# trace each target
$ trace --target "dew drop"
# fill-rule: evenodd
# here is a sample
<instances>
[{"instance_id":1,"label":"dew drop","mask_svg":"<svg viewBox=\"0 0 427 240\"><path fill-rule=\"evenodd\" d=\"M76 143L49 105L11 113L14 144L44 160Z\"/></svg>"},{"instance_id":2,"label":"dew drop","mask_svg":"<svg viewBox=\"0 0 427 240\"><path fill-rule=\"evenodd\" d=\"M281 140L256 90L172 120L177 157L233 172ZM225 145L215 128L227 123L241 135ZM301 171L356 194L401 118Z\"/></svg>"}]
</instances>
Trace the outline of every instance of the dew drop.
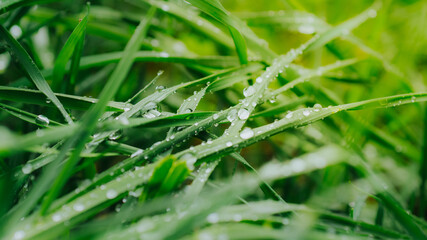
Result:
<instances>
[{"instance_id":1,"label":"dew drop","mask_svg":"<svg viewBox=\"0 0 427 240\"><path fill-rule=\"evenodd\" d=\"M255 92L257 90L252 86L250 86L248 87L243 90L243 95L246 97L252 96Z\"/></svg>"},{"instance_id":2,"label":"dew drop","mask_svg":"<svg viewBox=\"0 0 427 240\"><path fill-rule=\"evenodd\" d=\"M321 110L322 109L322 105L318 103L316 103L313 107L314 111L317 112Z\"/></svg>"},{"instance_id":3,"label":"dew drop","mask_svg":"<svg viewBox=\"0 0 427 240\"><path fill-rule=\"evenodd\" d=\"M22 168L22 172L25 174L29 174L31 173L33 169L31 164L25 164Z\"/></svg>"},{"instance_id":4,"label":"dew drop","mask_svg":"<svg viewBox=\"0 0 427 240\"><path fill-rule=\"evenodd\" d=\"M218 114L214 114L213 117L214 120L216 120L220 117L219 116Z\"/></svg>"},{"instance_id":5,"label":"dew drop","mask_svg":"<svg viewBox=\"0 0 427 240\"><path fill-rule=\"evenodd\" d=\"M161 85L157 86L156 86L155 90L156 90L160 91L165 89L165 86Z\"/></svg>"},{"instance_id":6,"label":"dew drop","mask_svg":"<svg viewBox=\"0 0 427 240\"><path fill-rule=\"evenodd\" d=\"M57 222L61 221L62 218L60 214L55 214L52 216L52 220L55 222Z\"/></svg>"},{"instance_id":7,"label":"dew drop","mask_svg":"<svg viewBox=\"0 0 427 240\"><path fill-rule=\"evenodd\" d=\"M14 233L14 239L19 240L24 238L25 236L25 232L21 230L20 230Z\"/></svg>"},{"instance_id":8,"label":"dew drop","mask_svg":"<svg viewBox=\"0 0 427 240\"><path fill-rule=\"evenodd\" d=\"M185 113L192 113L193 111L193 109L189 108L186 109L182 112Z\"/></svg>"},{"instance_id":9,"label":"dew drop","mask_svg":"<svg viewBox=\"0 0 427 240\"><path fill-rule=\"evenodd\" d=\"M243 129L240 133L240 137L243 139L248 139L254 136L254 134L253 130L249 128L247 128Z\"/></svg>"},{"instance_id":10,"label":"dew drop","mask_svg":"<svg viewBox=\"0 0 427 240\"><path fill-rule=\"evenodd\" d=\"M46 116L42 115L38 115L35 119L35 122L41 125L47 126L50 122L50 121Z\"/></svg>"},{"instance_id":11,"label":"dew drop","mask_svg":"<svg viewBox=\"0 0 427 240\"><path fill-rule=\"evenodd\" d=\"M305 168L305 164L304 160L298 158L293 160L290 163L290 165L293 171L296 172L300 172L304 170Z\"/></svg>"},{"instance_id":12,"label":"dew drop","mask_svg":"<svg viewBox=\"0 0 427 240\"><path fill-rule=\"evenodd\" d=\"M169 57L169 54L165 52L161 52L160 51L159 56L165 58Z\"/></svg>"},{"instance_id":13,"label":"dew drop","mask_svg":"<svg viewBox=\"0 0 427 240\"><path fill-rule=\"evenodd\" d=\"M375 18L377 15L377 11L373 9L370 9L368 12L368 16L371 18Z\"/></svg>"},{"instance_id":14,"label":"dew drop","mask_svg":"<svg viewBox=\"0 0 427 240\"><path fill-rule=\"evenodd\" d=\"M170 10L168 9L170 9L168 5L164 4L162 4L161 7L162 10L166 12Z\"/></svg>"},{"instance_id":15,"label":"dew drop","mask_svg":"<svg viewBox=\"0 0 427 240\"><path fill-rule=\"evenodd\" d=\"M120 131L116 131L114 132L111 134L110 134L108 138L111 140L116 140L120 138L121 136L121 135Z\"/></svg>"},{"instance_id":16,"label":"dew drop","mask_svg":"<svg viewBox=\"0 0 427 240\"><path fill-rule=\"evenodd\" d=\"M143 150L142 149L138 149L138 150L133 153L132 152L131 158L133 158L142 154L143 152Z\"/></svg>"},{"instance_id":17,"label":"dew drop","mask_svg":"<svg viewBox=\"0 0 427 240\"><path fill-rule=\"evenodd\" d=\"M106 197L109 199L115 199L113 198L117 197L118 193L114 190L110 189L112 190L108 190L106 194Z\"/></svg>"},{"instance_id":18,"label":"dew drop","mask_svg":"<svg viewBox=\"0 0 427 240\"><path fill-rule=\"evenodd\" d=\"M236 119L237 111L236 109L232 109L228 114L227 119L231 122L232 122Z\"/></svg>"},{"instance_id":19,"label":"dew drop","mask_svg":"<svg viewBox=\"0 0 427 240\"><path fill-rule=\"evenodd\" d=\"M226 142L226 146L229 147L231 147L233 145L231 141L227 141L229 142Z\"/></svg>"},{"instance_id":20,"label":"dew drop","mask_svg":"<svg viewBox=\"0 0 427 240\"><path fill-rule=\"evenodd\" d=\"M217 223L219 220L219 215L216 213L212 213L207 216L207 221L210 223Z\"/></svg>"},{"instance_id":21,"label":"dew drop","mask_svg":"<svg viewBox=\"0 0 427 240\"><path fill-rule=\"evenodd\" d=\"M73 205L73 209L78 212L80 212L84 210L85 208L83 204L81 204L77 203Z\"/></svg>"},{"instance_id":22,"label":"dew drop","mask_svg":"<svg viewBox=\"0 0 427 240\"><path fill-rule=\"evenodd\" d=\"M262 83L263 81L264 80L260 77L257 77L256 80L257 83Z\"/></svg>"},{"instance_id":23,"label":"dew drop","mask_svg":"<svg viewBox=\"0 0 427 240\"><path fill-rule=\"evenodd\" d=\"M250 113L247 109L243 108L238 111L238 115L239 119L244 120L248 119L250 114Z\"/></svg>"},{"instance_id":24,"label":"dew drop","mask_svg":"<svg viewBox=\"0 0 427 240\"><path fill-rule=\"evenodd\" d=\"M303 111L303 115L305 116L309 116L310 115L310 111L307 109Z\"/></svg>"},{"instance_id":25,"label":"dew drop","mask_svg":"<svg viewBox=\"0 0 427 240\"><path fill-rule=\"evenodd\" d=\"M288 115L284 116L288 119L292 118L293 114L293 112L290 112L286 114Z\"/></svg>"}]
</instances>

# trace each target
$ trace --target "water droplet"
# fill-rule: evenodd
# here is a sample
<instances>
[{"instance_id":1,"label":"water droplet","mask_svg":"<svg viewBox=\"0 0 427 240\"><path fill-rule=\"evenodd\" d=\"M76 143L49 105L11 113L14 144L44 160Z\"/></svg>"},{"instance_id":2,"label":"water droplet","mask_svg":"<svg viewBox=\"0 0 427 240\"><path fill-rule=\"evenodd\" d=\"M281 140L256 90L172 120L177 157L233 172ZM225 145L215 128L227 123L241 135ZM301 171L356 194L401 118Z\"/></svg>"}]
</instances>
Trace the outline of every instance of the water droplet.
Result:
<instances>
[{"instance_id":1,"label":"water droplet","mask_svg":"<svg viewBox=\"0 0 427 240\"><path fill-rule=\"evenodd\" d=\"M83 204L77 203L73 205L73 209L78 212L80 212L84 210L85 208Z\"/></svg>"},{"instance_id":2,"label":"water droplet","mask_svg":"<svg viewBox=\"0 0 427 240\"><path fill-rule=\"evenodd\" d=\"M314 111L317 112L321 110L322 109L322 105L318 103L316 103L313 107Z\"/></svg>"},{"instance_id":3,"label":"water droplet","mask_svg":"<svg viewBox=\"0 0 427 240\"><path fill-rule=\"evenodd\" d=\"M22 34L22 29L17 25L13 25L10 29L10 31L11 35L15 38L19 38Z\"/></svg>"},{"instance_id":4,"label":"water droplet","mask_svg":"<svg viewBox=\"0 0 427 240\"><path fill-rule=\"evenodd\" d=\"M250 113L247 109L243 108L238 111L238 115L239 119L244 120L249 118Z\"/></svg>"},{"instance_id":5,"label":"water droplet","mask_svg":"<svg viewBox=\"0 0 427 240\"><path fill-rule=\"evenodd\" d=\"M304 109L306 110L303 110L303 115L305 116L309 116L310 115L310 111L308 109Z\"/></svg>"},{"instance_id":6,"label":"water droplet","mask_svg":"<svg viewBox=\"0 0 427 240\"><path fill-rule=\"evenodd\" d=\"M311 25L302 25L298 27L298 31L301 33L306 34L313 34L315 32L315 28Z\"/></svg>"},{"instance_id":7,"label":"water droplet","mask_svg":"<svg viewBox=\"0 0 427 240\"><path fill-rule=\"evenodd\" d=\"M160 51L159 56L165 58L169 57L169 54L165 52L161 52Z\"/></svg>"},{"instance_id":8,"label":"water droplet","mask_svg":"<svg viewBox=\"0 0 427 240\"><path fill-rule=\"evenodd\" d=\"M240 214L236 214L233 216L233 220L237 222L238 222L242 220L242 216Z\"/></svg>"},{"instance_id":9,"label":"water droplet","mask_svg":"<svg viewBox=\"0 0 427 240\"><path fill-rule=\"evenodd\" d=\"M52 219L54 222L58 222L61 221L62 218L60 214L54 214L53 216L52 214Z\"/></svg>"},{"instance_id":10,"label":"water droplet","mask_svg":"<svg viewBox=\"0 0 427 240\"><path fill-rule=\"evenodd\" d=\"M123 116L119 116L117 120L122 124L125 125L129 125L130 122L129 121L127 117Z\"/></svg>"},{"instance_id":11,"label":"water droplet","mask_svg":"<svg viewBox=\"0 0 427 240\"><path fill-rule=\"evenodd\" d=\"M216 120L220 117L219 116L218 114L214 114L213 117L214 120Z\"/></svg>"},{"instance_id":12,"label":"water droplet","mask_svg":"<svg viewBox=\"0 0 427 240\"><path fill-rule=\"evenodd\" d=\"M411 102L414 103L416 99L416 97L414 96L411 98Z\"/></svg>"},{"instance_id":13,"label":"water droplet","mask_svg":"<svg viewBox=\"0 0 427 240\"><path fill-rule=\"evenodd\" d=\"M303 171L304 170L306 165L304 161L304 160L297 158L292 160L291 159L290 165L293 171L298 173L299 172Z\"/></svg>"},{"instance_id":14,"label":"water droplet","mask_svg":"<svg viewBox=\"0 0 427 240\"><path fill-rule=\"evenodd\" d=\"M48 98L47 97L45 102L48 104L52 103L50 102L52 101Z\"/></svg>"},{"instance_id":15,"label":"water droplet","mask_svg":"<svg viewBox=\"0 0 427 240\"><path fill-rule=\"evenodd\" d=\"M31 164L25 164L22 168L22 172L25 174L29 174L31 173L33 169Z\"/></svg>"},{"instance_id":16,"label":"water droplet","mask_svg":"<svg viewBox=\"0 0 427 240\"><path fill-rule=\"evenodd\" d=\"M164 4L162 4L161 7L162 10L166 12L170 10L168 9L170 9L168 5Z\"/></svg>"},{"instance_id":17,"label":"water droplet","mask_svg":"<svg viewBox=\"0 0 427 240\"><path fill-rule=\"evenodd\" d=\"M156 90L160 91L165 89L165 86L161 85L157 86L156 86L155 90Z\"/></svg>"},{"instance_id":18,"label":"water droplet","mask_svg":"<svg viewBox=\"0 0 427 240\"><path fill-rule=\"evenodd\" d=\"M35 119L35 122L41 125L47 126L50 122L50 121L46 116L42 115L38 115Z\"/></svg>"},{"instance_id":19,"label":"water droplet","mask_svg":"<svg viewBox=\"0 0 427 240\"><path fill-rule=\"evenodd\" d=\"M21 230L17 231L14 233L14 239L19 240L24 238L25 236L25 232Z\"/></svg>"},{"instance_id":20,"label":"water droplet","mask_svg":"<svg viewBox=\"0 0 427 240\"><path fill-rule=\"evenodd\" d=\"M212 142L212 139L208 139L207 142L207 144L212 144L213 140Z\"/></svg>"},{"instance_id":21,"label":"water droplet","mask_svg":"<svg viewBox=\"0 0 427 240\"><path fill-rule=\"evenodd\" d=\"M288 112L286 116L284 116L288 119L292 118L293 114L293 112Z\"/></svg>"},{"instance_id":22,"label":"water droplet","mask_svg":"<svg viewBox=\"0 0 427 240\"><path fill-rule=\"evenodd\" d=\"M108 199L115 199L113 198L117 197L118 194L115 190L111 189L107 191L106 196Z\"/></svg>"},{"instance_id":23,"label":"water droplet","mask_svg":"<svg viewBox=\"0 0 427 240\"><path fill-rule=\"evenodd\" d=\"M262 83L263 79L261 77L257 77L256 80L257 83Z\"/></svg>"},{"instance_id":24,"label":"water droplet","mask_svg":"<svg viewBox=\"0 0 427 240\"><path fill-rule=\"evenodd\" d=\"M216 213L212 213L207 216L207 221L210 223L217 223L219 220L219 215Z\"/></svg>"},{"instance_id":25,"label":"water droplet","mask_svg":"<svg viewBox=\"0 0 427 240\"><path fill-rule=\"evenodd\" d=\"M227 147L231 147L233 145L231 141L228 141L226 144Z\"/></svg>"},{"instance_id":26,"label":"water droplet","mask_svg":"<svg viewBox=\"0 0 427 240\"><path fill-rule=\"evenodd\" d=\"M236 119L237 115L237 111L236 109L232 109L228 114L227 119L231 122L232 122Z\"/></svg>"},{"instance_id":27,"label":"water droplet","mask_svg":"<svg viewBox=\"0 0 427 240\"><path fill-rule=\"evenodd\" d=\"M192 113L193 111L193 109L189 108L186 109L182 112L185 113Z\"/></svg>"},{"instance_id":28,"label":"water droplet","mask_svg":"<svg viewBox=\"0 0 427 240\"><path fill-rule=\"evenodd\" d=\"M120 138L121 136L121 135L120 131L116 131L114 132L111 134L110 134L108 138L111 140L116 140Z\"/></svg>"},{"instance_id":29,"label":"water droplet","mask_svg":"<svg viewBox=\"0 0 427 240\"><path fill-rule=\"evenodd\" d=\"M138 150L133 153L132 152L131 158L133 158L142 154L143 152L143 150L142 149L138 149Z\"/></svg>"},{"instance_id":30,"label":"water droplet","mask_svg":"<svg viewBox=\"0 0 427 240\"><path fill-rule=\"evenodd\" d=\"M248 139L254 136L254 133L252 129L250 128L247 128L243 129L240 133L240 137L243 139Z\"/></svg>"},{"instance_id":31,"label":"water droplet","mask_svg":"<svg viewBox=\"0 0 427 240\"><path fill-rule=\"evenodd\" d=\"M252 96L255 92L257 90L252 86L250 86L248 87L243 90L243 95L246 97Z\"/></svg>"},{"instance_id":32,"label":"water droplet","mask_svg":"<svg viewBox=\"0 0 427 240\"><path fill-rule=\"evenodd\" d=\"M152 113L148 112L144 114L143 117L148 118L149 119L157 117Z\"/></svg>"},{"instance_id":33,"label":"water droplet","mask_svg":"<svg viewBox=\"0 0 427 240\"><path fill-rule=\"evenodd\" d=\"M371 18L375 18L377 15L377 11L373 9L370 9L368 12L368 16Z\"/></svg>"}]
</instances>

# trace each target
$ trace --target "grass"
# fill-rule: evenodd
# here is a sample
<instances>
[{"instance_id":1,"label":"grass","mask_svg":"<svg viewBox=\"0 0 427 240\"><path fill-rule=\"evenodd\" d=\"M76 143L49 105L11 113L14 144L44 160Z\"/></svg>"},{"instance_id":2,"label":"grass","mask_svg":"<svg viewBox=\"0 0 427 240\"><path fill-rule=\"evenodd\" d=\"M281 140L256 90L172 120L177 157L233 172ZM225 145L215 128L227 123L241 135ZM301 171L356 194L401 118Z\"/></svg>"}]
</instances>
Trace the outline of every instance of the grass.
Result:
<instances>
[{"instance_id":1,"label":"grass","mask_svg":"<svg viewBox=\"0 0 427 240\"><path fill-rule=\"evenodd\" d=\"M5 239L427 239L426 188L427 97L425 64L427 32L422 26L426 19L427 4L422 1L333 1L333 5L322 1L230 1L206 0L170 1L134 0L126 2L98 1L93 2L8 0L0 3L0 109L0 236Z\"/></svg>"}]
</instances>

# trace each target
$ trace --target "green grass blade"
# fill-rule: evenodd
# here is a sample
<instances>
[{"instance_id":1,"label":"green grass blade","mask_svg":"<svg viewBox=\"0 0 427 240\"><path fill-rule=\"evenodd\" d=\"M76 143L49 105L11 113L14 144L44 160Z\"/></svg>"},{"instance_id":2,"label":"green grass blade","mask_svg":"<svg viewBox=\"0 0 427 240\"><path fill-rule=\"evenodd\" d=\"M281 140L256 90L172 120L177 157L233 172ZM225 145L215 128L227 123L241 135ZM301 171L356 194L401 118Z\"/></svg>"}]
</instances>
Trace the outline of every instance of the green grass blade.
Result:
<instances>
[{"instance_id":1,"label":"green grass blade","mask_svg":"<svg viewBox=\"0 0 427 240\"><path fill-rule=\"evenodd\" d=\"M58 99L54 94L41 73L33 61L25 50L10 34L4 27L0 26L0 36L5 45L8 46L10 53L18 59L38 89L46 95L54 104L57 107L68 123L72 123L73 122L61 103Z\"/></svg>"},{"instance_id":2,"label":"green grass blade","mask_svg":"<svg viewBox=\"0 0 427 240\"><path fill-rule=\"evenodd\" d=\"M127 45L124 51L124 56L120 61L118 65L112 74L101 94L98 103L87 113L82 121L82 123L85 128L80 128L70 141L72 143L78 139L80 142L76 147L69 159L61 170L59 175L60 177L55 180L52 187L43 202L41 210L41 214L45 214L49 208L50 205L59 193L60 190L70 176L68 174L71 168L76 164L80 157L80 152L85 145L83 140L87 139L88 136L95 126L96 120L100 117L109 101L115 94L120 86L121 82L123 82L133 63L134 59L134 54L138 49L147 33L150 25L150 22L155 13L155 9L153 7L144 19L143 17L134 34ZM62 151L69 151L65 147Z\"/></svg>"},{"instance_id":3,"label":"green grass blade","mask_svg":"<svg viewBox=\"0 0 427 240\"><path fill-rule=\"evenodd\" d=\"M79 48L78 46L84 37L89 14L89 6L88 8L88 12L85 16L76 27L71 34L64 45L59 54L55 62L53 70L52 83L52 88L58 91L63 83L64 78L65 74L65 69L66 65L72 56Z\"/></svg>"}]
</instances>

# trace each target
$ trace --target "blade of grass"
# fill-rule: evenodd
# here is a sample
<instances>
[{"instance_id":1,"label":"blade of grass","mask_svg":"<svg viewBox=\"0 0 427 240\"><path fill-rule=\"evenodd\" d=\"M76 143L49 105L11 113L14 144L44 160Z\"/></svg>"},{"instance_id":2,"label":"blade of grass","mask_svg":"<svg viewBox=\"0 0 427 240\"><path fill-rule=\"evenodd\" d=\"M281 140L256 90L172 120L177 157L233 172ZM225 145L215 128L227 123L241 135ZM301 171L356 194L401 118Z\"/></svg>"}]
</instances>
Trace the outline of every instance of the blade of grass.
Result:
<instances>
[{"instance_id":1,"label":"blade of grass","mask_svg":"<svg viewBox=\"0 0 427 240\"><path fill-rule=\"evenodd\" d=\"M9 49L11 55L16 57L20 62L38 89L46 95L54 104L59 110L69 124L73 122L61 103L58 99L54 94L41 73L31 58L25 50L11 35L3 26L0 26L0 38Z\"/></svg>"},{"instance_id":2,"label":"blade of grass","mask_svg":"<svg viewBox=\"0 0 427 240\"><path fill-rule=\"evenodd\" d=\"M69 176L68 172L77 162L80 158L80 152L86 143L82 141L87 139L90 133L94 129L97 119L100 117L109 101L115 94L127 75L134 61L134 54L139 48L148 31L151 20L154 16L155 10L153 7L141 21L134 33L134 34L127 45L124 51L123 57L109 79L106 86L101 93L98 102L84 117L82 121L83 128L79 128L80 131L77 132L70 141L72 146L77 140L80 141L76 146L72 154L60 172L43 202L40 213L43 215L48 211L50 205L59 193L60 190L70 176ZM62 151L69 151L65 147Z\"/></svg>"},{"instance_id":3,"label":"blade of grass","mask_svg":"<svg viewBox=\"0 0 427 240\"><path fill-rule=\"evenodd\" d=\"M67 40L60 52L55 62L53 70L52 81L52 89L58 91L63 83L64 78L65 74L65 69L66 65L71 58L73 54L79 52L79 47L82 42L84 38L87 23L90 9L90 5L88 3L88 9L87 13L83 19L79 23L73 31ZM76 61L74 60L71 62L73 63ZM73 66L73 64L70 65Z\"/></svg>"}]
</instances>

